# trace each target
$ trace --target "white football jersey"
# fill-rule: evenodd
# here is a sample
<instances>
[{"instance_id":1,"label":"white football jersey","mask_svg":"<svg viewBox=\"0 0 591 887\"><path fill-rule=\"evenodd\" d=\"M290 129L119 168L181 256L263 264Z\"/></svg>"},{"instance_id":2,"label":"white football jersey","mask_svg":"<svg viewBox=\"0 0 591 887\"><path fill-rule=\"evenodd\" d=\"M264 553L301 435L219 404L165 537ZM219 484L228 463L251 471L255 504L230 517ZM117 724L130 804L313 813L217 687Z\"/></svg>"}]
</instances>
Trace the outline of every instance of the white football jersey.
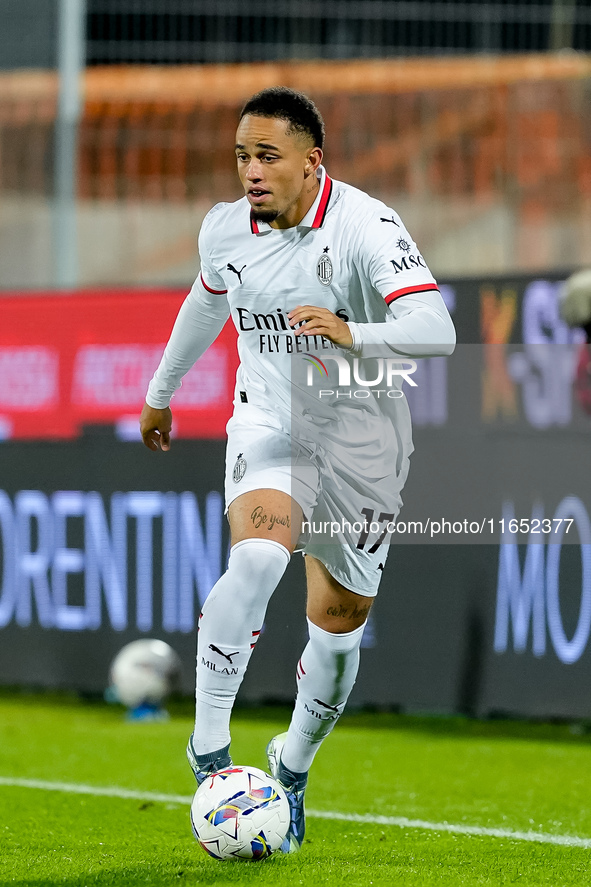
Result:
<instances>
[{"instance_id":1,"label":"white football jersey","mask_svg":"<svg viewBox=\"0 0 591 887\"><path fill-rule=\"evenodd\" d=\"M293 356L303 353L311 358L343 353L340 348L321 336L295 336L286 314L300 304L327 308L349 324L354 339L353 353L363 355L363 346L387 346L397 355L423 355L447 353L453 348L453 325L432 274L399 216L382 202L349 185L333 180L319 167L320 190L313 205L299 225L283 230L252 220L247 198L214 206L204 220L199 237L201 271L183 307L161 363L150 385L147 402L154 407L167 406L183 375L217 335L230 313L238 334L239 365L234 403L248 402L274 414L289 430Z\"/></svg>"},{"instance_id":2,"label":"white football jersey","mask_svg":"<svg viewBox=\"0 0 591 887\"><path fill-rule=\"evenodd\" d=\"M264 223L251 221L248 199L215 206L204 220L199 241L202 268L200 281L209 292L227 300L237 332L240 361L237 389L247 392L248 401L273 410L289 401L292 354L303 353L319 355L340 350L322 336L296 337L288 322L287 313L298 305L310 305L327 308L346 321L360 323L385 322L391 314L389 306L403 296L433 294L439 299L436 282L399 216L381 202L348 185L330 179L321 166L320 190L314 204L298 226L279 230Z\"/></svg>"}]
</instances>

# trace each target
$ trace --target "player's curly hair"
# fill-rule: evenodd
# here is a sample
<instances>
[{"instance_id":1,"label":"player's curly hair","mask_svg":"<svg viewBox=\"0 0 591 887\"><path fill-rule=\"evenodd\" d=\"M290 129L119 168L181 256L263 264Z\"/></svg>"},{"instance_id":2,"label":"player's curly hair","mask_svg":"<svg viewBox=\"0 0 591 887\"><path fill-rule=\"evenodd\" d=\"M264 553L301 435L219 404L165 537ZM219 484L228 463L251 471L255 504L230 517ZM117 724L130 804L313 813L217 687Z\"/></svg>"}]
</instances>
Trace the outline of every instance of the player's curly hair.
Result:
<instances>
[{"instance_id":1,"label":"player's curly hair","mask_svg":"<svg viewBox=\"0 0 591 887\"><path fill-rule=\"evenodd\" d=\"M325 132L324 121L316 106L309 97L304 94L286 87L279 87L268 88L252 96L243 107L240 114L240 120L247 114L264 117L284 119L289 123L288 131L309 135L316 147L323 149Z\"/></svg>"}]
</instances>

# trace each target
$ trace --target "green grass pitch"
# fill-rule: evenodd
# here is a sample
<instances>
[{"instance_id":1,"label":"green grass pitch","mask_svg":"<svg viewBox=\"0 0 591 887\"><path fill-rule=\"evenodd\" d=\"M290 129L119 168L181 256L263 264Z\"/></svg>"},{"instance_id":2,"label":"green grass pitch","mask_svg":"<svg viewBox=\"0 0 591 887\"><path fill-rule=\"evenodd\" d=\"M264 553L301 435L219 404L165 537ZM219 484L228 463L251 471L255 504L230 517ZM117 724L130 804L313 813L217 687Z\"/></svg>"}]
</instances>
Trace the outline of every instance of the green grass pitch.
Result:
<instances>
[{"instance_id":1,"label":"green grass pitch","mask_svg":"<svg viewBox=\"0 0 591 887\"><path fill-rule=\"evenodd\" d=\"M195 789L183 753L192 726L189 705L180 704L167 724L125 724L121 709L62 698L3 694L0 699L0 885L69 885L73 887L156 885L373 885L521 885L558 887L591 883L591 741L587 735L573 735L566 725L535 725L363 714L346 715L318 754L309 783L307 837L301 853L288 857L277 854L262 863L232 862L220 863L207 857L191 837L187 801ZM233 723L233 761L265 768L264 746L269 738L286 727L288 712L279 708L236 712ZM571 843L554 843L559 835Z\"/></svg>"}]
</instances>

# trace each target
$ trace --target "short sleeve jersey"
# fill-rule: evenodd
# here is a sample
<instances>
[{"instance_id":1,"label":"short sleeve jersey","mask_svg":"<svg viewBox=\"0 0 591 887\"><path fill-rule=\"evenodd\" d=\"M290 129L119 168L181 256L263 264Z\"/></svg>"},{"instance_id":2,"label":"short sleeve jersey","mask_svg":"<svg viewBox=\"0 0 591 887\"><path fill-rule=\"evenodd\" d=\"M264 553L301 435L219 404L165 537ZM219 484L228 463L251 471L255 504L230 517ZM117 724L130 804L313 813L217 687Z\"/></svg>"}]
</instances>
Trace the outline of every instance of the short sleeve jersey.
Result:
<instances>
[{"instance_id":1,"label":"short sleeve jersey","mask_svg":"<svg viewBox=\"0 0 591 887\"><path fill-rule=\"evenodd\" d=\"M386 322L394 302L406 295L437 292L437 285L417 247L397 213L378 200L353 187L334 180L320 167L320 190L312 207L298 226L281 230L251 219L247 197L233 203L216 205L205 218L200 234L201 284L210 294L228 301L232 319L238 332L239 367L235 392L245 391L249 401L268 411L289 413L291 374L291 362L295 354L326 355L338 347L320 336L296 336L288 324L287 313L298 305L312 305L327 308L344 320L365 323Z\"/></svg>"}]
</instances>

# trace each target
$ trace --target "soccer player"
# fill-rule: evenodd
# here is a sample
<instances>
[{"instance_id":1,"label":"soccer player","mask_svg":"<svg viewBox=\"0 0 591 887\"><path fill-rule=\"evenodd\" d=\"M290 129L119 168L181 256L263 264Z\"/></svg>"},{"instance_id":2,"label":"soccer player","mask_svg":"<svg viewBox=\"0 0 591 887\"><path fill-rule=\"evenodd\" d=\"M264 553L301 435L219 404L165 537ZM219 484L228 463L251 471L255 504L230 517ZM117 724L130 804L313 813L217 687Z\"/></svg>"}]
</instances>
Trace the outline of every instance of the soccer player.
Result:
<instances>
[{"instance_id":1,"label":"soccer player","mask_svg":"<svg viewBox=\"0 0 591 887\"><path fill-rule=\"evenodd\" d=\"M270 770L289 795L292 817L283 852L299 850L304 837L304 792L314 756L342 712L356 678L361 638L385 562L385 532L371 540L326 542L300 530L315 525L314 517L379 513L382 522L397 515L412 446L405 398L396 399L393 422L368 411L366 433L349 445L348 429L359 404L333 398L311 422L292 395L292 370L297 359L315 360L326 369L329 357L362 358L378 346L392 358L451 354L455 343L454 328L433 276L399 216L383 203L350 186L331 179L321 164L325 124L309 97L281 86L253 95L240 114L235 147L238 174L246 195L236 202L214 206L203 222L199 239L201 271L179 313L163 358L150 384L140 421L144 443L152 450L169 450L172 421L170 400L185 374L216 338L230 314L237 330L240 365L237 374L233 416L227 425L226 501L231 532L231 550L227 570L214 586L202 609L198 634L195 727L188 744L188 758L199 784L210 774L231 765L229 720L234 701L264 620L267 605L296 548L306 555L308 641L297 667L298 692L289 730L271 740L267 748ZM387 420L390 433L373 432Z\"/></svg>"}]
</instances>

